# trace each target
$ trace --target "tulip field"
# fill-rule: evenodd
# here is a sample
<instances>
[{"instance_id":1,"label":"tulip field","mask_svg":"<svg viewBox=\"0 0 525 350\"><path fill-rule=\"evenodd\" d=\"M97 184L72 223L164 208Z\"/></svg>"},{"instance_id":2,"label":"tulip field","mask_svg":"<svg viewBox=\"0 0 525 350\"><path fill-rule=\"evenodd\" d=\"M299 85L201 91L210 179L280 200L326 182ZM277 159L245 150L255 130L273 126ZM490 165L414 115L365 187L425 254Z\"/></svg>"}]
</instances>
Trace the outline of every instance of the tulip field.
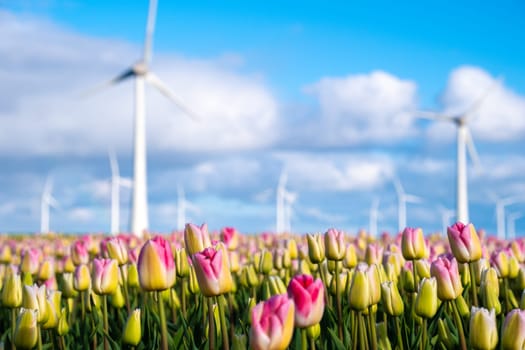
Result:
<instances>
[{"instance_id":1,"label":"tulip field","mask_svg":"<svg viewBox=\"0 0 525 350\"><path fill-rule=\"evenodd\" d=\"M167 235L145 233L144 239L131 235L0 235L0 349L299 349L525 349L525 239L502 241L477 231L473 225L458 222L448 228L448 235L425 235L421 229L407 228L402 233L374 238L363 232L352 234L333 229L314 234L244 234L231 227L210 233L206 225L187 224L185 230Z\"/></svg>"}]
</instances>

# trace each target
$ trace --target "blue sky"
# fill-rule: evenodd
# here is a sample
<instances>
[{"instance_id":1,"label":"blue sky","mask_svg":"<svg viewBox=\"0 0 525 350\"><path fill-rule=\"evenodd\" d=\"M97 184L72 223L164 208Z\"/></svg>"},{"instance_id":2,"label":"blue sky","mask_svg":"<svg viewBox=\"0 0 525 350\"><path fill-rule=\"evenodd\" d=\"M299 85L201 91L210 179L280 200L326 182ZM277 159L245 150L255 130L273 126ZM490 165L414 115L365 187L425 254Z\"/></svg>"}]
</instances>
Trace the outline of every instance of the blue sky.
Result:
<instances>
[{"instance_id":1,"label":"blue sky","mask_svg":"<svg viewBox=\"0 0 525 350\"><path fill-rule=\"evenodd\" d=\"M168 231L176 226L176 186L181 183L192 206L187 220L209 223L213 229L232 224L245 232L258 232L275 228L275 188L283 166L289 173L288 189L298 195L291 227L298 232L322 231L333 226L352 231L368 227L369 208L374 197L380 200L379 230L393 231L397 227L396 198L391 178L397 175L408 193L423 197L424 203L408 205L408 225L422 227L428 232L441 229L440 206L455 208L455 130L451 125L415 120L413 110L428 109L456 112L464 110L501 76L504 83L494 88L470 126L481 160L480 169L469 168L471 221L477 226L495 232L494 200L525 192L525 64L525 49L516 37L525 29L522 20L525 6L517 1L506 1L494 6L474 2L423 4L419 2L358 4L287 1L159 2L152 69L204 119L200 124L188 121L177 108L151 88L147 91L150 219L152 230ZM54 177L54 196L61 205L51 213L51 228L62 232L103 231L109 227L109 167L106 154L109 147L117 150L122 176L131 177L132 83L128 82L82 99L78 94L120 72L140 58L148 2L52 1L0 1L0 31L5 35L0 44L0 156L4 170L0 176L0 231L35 231L39 226L39 197L48 172ZM127 222L129 191L122 190L122 222ZM507 212L525 212L525 204L509 205ZM515 221L518 233L525 231L525 217Z\"/></svg>"}]
</instances>

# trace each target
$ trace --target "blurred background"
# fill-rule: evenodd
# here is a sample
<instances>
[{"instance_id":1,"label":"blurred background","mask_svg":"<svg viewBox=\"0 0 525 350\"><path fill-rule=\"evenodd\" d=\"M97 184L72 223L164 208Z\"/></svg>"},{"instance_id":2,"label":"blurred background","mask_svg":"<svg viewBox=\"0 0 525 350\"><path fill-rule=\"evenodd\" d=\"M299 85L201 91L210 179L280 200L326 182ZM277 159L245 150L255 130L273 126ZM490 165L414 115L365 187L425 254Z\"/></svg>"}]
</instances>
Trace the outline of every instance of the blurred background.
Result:
<instances>
[{"instance_id":1,"label":"blurred background","mask_svg":"<svg viewBox=\"0 0 525 350\"><path fill-rule=\"evenodd\" d=\"M458 117L469 111L468 127L477 151L467 162L470 222L496 235L498 219L520 236L525 230L525 48L520 37L525 29L525 3L505 0L492 5L466 0L455 4L377 1L373 3L300 1L159 1L149 67L200 119L194 122L174 103L148 84L145 90L149 218L149 229L168 233L184 221L208 224L212 230L231 225L243 232L276 231L276 224L298 233L324 231L331 226L352 232L377 226L377 232L398 230L400 197L406 199L406 224L423 228L426 233L441 231L444 224L453 222L456 205L456 125L450 122L422 119L421 109ZM41 226L43 201L49 206L49 230L63 232L101 232L110 230L112 173L107 151L113 152L122 182L120 189L120 230L129 231L133 161L134 80L96 88L142 59L149 1L42 0L0 1L0 232L36 232ZM287 220L276 223L278 196Z\"/></svg>"}]
</instances>

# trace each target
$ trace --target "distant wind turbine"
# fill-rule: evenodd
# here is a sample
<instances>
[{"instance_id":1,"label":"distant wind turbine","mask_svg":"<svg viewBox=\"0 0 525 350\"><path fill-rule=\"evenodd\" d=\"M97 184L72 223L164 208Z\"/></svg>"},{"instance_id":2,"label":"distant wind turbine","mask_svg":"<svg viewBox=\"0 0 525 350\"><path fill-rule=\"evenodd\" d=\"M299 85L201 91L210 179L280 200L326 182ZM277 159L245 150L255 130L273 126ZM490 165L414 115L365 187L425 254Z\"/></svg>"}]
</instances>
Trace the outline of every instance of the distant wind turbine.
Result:
<instances>
[{"instance_id":1,"label":"distant wind turbine","mask_svg":"<svg viewBox=\"0 0 525 350\"><path fill-rule=\"evenodd\" d=\"M276 233L290 232L291 228L291 216L293 211L292 206L297 198L297 194L290 192L286 189L287 178L288 178L286 170L283 169L280 175L278 184L276 192Z\"/></svg>"},{"instance_id":2,"label":"distant wind turbine","mask_svg":"<svg viewBox=\"0 0 525 350\"><path fill-rule=\"evenodd\" d=\"M502 79L498 79L495 83L491 85L481 97L476 101L464 112L458 115L450 115L427 111L418 111L417 116L421 118L451 122L457 127L457 158L456 165L457 169L456 180L456 214L457 220L463 223L469 223L468 190L467 167L467 149L471 158L475 165L479 165L479 157L474 144L472 136L467 124L471 121L474 114L481 106L495 85L499 84Z\"/></svg>"},{"instance_id":3,"label":"distant wind turbine","mask_svg":"<svg viewBox=\"0 0 525 350\"><path fill-rule=\"evenodd\" d=\"M511 197L499 198L494 198L496 203L496 209L497 231L497 237L500 239L506 239L505 220L505 208L506 206L525 201L525 196L509 196Z\"/></svg>"},{"instance_id":4,"label":"distant wind turbine","mask_svg":"<svg viewBox=\"0 0 525 350\"><path fill-rule=\"evenodd\" d=\"M283 226L284 224L283 231L286 232L292 232L291 221L292 220L292 216L294 216L294 211L293 206L297 199L297 193L290 192L285 189L284 193L283 204Z\"/></svg>"},{"instance_id":5,"label":"distant wind turbine","mask_svg":"<svg viewBox=\"0 0 525 350\"><path fill-rule=\"evenodd\" d=\"M450 225L450 222L453 217L454 219L455 214L456 214L454 210L448 209L442 206L438 206L440 212L441 212L442 232L445 236L447 234L447 230Z\"/></svg>"},{"instance_id":6,"label":"distant wind turbine","mask_svg":"<svg viewBox=\"0 0 525 350\"><path fill-rule=\"evenodd\" d=\"M58 203L52 195L52 189L53 185L52 183L52 179L50 175L47 176L41 198L41 216L40 233L48 233L49 231L50 211L50 207L54 208L58 208Z\"/></svg>"},{"instance_id":7,"label":"distant wind turbine","mask_svg":"<svg viewBox=\"0 0 525 350\"><path fill-rule=\"evenodd\" d=\"M126 178L120 176L119 169L118 161L114 152L109 150L108 155L110 164L111 172L111 234L117 234L121 232L120 225L120 187L132 188L132 182L130 179Z\"/></svg>"},{"instance_id":8,"label":"distant wind turbine","mask_svg":"<svg viewBox=\"0 0 525 350\"><path fill-rule=\"evenodd\" d=\"M157 6L157 0L150 0L149 7L144 46L143 57L136 63L114 78L102 85L101 87L114 85L131 78L135 78L135 96L134 135L133 184L131 216L131 232L138 236L142 236L144 230L147 230L149 225L148 215L147 182L146 141L145 118L145 81L150 84L171 100L187 115L196 119L195 114L188 109L177 95L173 93L163 81L148 68L151 61L153 36L154 31Z\"/></svg>"},{"instance_id":9,"label":"distant wind turbine","mask_svg":"<svg viewBox=\"0 0 525 350\"><path fill-rule=\"evenodd\" d=\"M512 212L507 215L507 219L508 239L513 240L516 236L515 221L520 218L524 216L523 213L519 212Z\"/></svg>"},{"instance_id":10,"label":"distant wind turbine","mask_svg":"<svg viewBox=\"0 0 525 350\"><path fill-rule=\"evenodd\" d=\"M393 183L396 191L398 202L398 231L400 232L404 230L407 226L407 222L406 203L419 203L423 200L421 198L414 195L408 194L405 193L404 189L401 184L400 180L394 176L393 179Z\"/></svg>"},{"instance_id":11,"label":"distant wind turbine","mask_svg":"<svg viewBox=\"0 0 525 350\"><path fill-rule=\"evenodd\" d=\"M378 214L379 202L380 202L378 198L374 198L372 201L370 209L369 218L369 234L373 237L377 237L378 235Z\"/></svg>"}]
</instances>

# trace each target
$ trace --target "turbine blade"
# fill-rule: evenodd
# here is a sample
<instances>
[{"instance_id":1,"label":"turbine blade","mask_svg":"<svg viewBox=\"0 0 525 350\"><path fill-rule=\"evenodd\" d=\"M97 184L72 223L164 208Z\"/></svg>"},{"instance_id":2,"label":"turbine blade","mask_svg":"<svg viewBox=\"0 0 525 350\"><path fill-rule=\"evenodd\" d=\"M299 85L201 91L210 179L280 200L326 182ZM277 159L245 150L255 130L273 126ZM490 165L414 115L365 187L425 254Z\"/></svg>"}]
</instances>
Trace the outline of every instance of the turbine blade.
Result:
<instances>
[{"instance_id":1,"label":"turbine blade","mask_svg":"<svg viewBox=\"0 0 525 350\"><path fill-rule=\"evenodd\" d=\"M419 203L423 202L423 199L421 197L409 194L405 194L404 197L405 201L411 203Z\"/></svg>"},{"instance_id":2,"label":"turbine blade","mask_svg":"<svg viewBox=\"0 0 525 350\"><path fill-rule=\"evenodd\" d=\"M404 189L399 179L395 174L392 179L395 189L397 196L400 197L404 195L405 194Z\"/></svg>"},{"instance_id":3,"label":"turbine blade","mask_svg":"<svg viewBox=\"0 0 525 350\"><path fill-rule=\"evenodd\" d=\"M472 121L472 115L478 110L479 110L482 105L493 90L502 83L503 79L500 75L492 84L489 85L489 86L485 91L467 110L463 115L463 119Z\"/></svg>"},{"instance_id":4,"label":"turbine blade","mask_svg":"<svg viewBox=\"0 0 525 350\"><path fill-rule=\"evenodd\" d=\"M48 195L45 199L46 203L50 206L56 209L60 207L59 206L58 202L55 198L50 195Z\"/></svg>"},{"instance_id":5,"label":"turbine blade","mask_svg":"<svg viewBox=\"0 0 525 350\"><path fill-rule=\"evenodd\" d=\"M105 88L119 83L131 77L135 76L135 73L132 67L130 67L115 77L98 85L87 90L81 93L80 92L80 97L85 97L90 96Z\"/></svg>"},{"instance_id":6,"label":"turbine blade","mask_svg":"<svg viewBox=\"0 0 525 350\"><path fill-rule=\"evenodd\" d=\"M53 185L53 180L51 175L49 173L48 176L46 178L45 185L44 183L43 196L44 198L49 197L51 193Z\"/></svg>"},{"instance_id":7,"label":"turbine blade","mask_svg":"<svg viewBox=\"0 0 525 350\"><path fill-rule=\"evenodd\" d=\"M452 121L452 123L455 119L455 117L443 114L437 112L421 110L417 110L419 111L415 111L415 115L417 118L424 119L434 120L445 121Z\"/></svg>"},{"instance_id":8,"label":"turbine blade","mask_svg":"<svg viewBox=\"0 0 525 350\"><path fill-rule=\"evenodd\" d=\"M148 72L145 76L146 81L147 81L159 90L163 94L168 98L174 102L177 107L183 111L187 116L197 121L201 119L192 111L186 107L185 103L162 82L154 73Z\"/></svg>"},{"instance_id":9,"label":"turbine blade","mask_svg":"<svg viewBox=\"0 0 525 350\"><path fill-rule=\"evenodd\" d=\"M479 170L481 166L479 155L477 151L471 134L469 129L467 127L467 138L466 142L469 155L473 162L475 167Z\"/></svg>"},{"instance_id":10,"label":"turbine blade","mask_svg":"<svg viewBox=\"0 0 525 350\"><path fill-rule=\"evenodd\" d=\"M143 59L146 64L150 62L152 54L153 36L155 28L155 24L157 8L157 0L150 0L149 5L148 16L147 20L145 37L144 48Z\"/></svg>"},{"instance_id":11,"label":"turbine blade","mask_svg":"<svg viewBox=\"0 0 525 350\"><path fill-rule=\"evenodd\" d=\"M118 178L118 182L121 187L132 188L133 184L133 182L130 178L122 177L119 176Z\"/></svg>"}]
</instances>

